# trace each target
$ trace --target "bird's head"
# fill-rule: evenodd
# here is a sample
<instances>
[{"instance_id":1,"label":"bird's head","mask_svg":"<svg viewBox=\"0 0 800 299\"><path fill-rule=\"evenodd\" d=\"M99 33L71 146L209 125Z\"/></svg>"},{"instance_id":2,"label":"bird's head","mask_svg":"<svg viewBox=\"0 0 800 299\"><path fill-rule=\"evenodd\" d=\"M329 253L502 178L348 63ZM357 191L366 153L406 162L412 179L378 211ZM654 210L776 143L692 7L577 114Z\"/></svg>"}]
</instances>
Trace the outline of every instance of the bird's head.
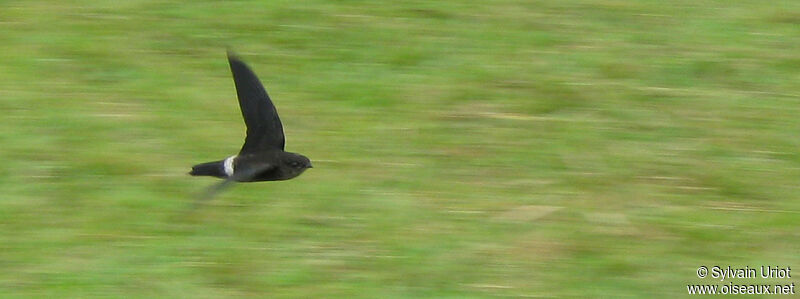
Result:
<instances>
[{"instance_id":1,"label":"bird's head","mask_svg":"<svg viewBox=\"0 0 800 299\"><path fill-rule=\"evenodd\" d=\"M282 160L282 163L284 167L292 172L296 176L300 174L309 168L313 168L310 159L300 154L286 152Z\"/></svg>"}]
</instances>

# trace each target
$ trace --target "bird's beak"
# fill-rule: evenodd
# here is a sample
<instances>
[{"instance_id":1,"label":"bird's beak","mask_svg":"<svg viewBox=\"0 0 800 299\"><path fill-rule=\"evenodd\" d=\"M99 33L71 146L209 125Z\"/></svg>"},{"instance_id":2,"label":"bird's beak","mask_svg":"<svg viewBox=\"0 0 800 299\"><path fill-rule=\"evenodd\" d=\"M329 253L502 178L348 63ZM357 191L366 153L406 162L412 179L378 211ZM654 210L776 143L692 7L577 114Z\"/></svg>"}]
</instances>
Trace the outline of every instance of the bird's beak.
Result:
<instances>
[{"instance_id":1,"label":"bird's beak","mask_svg":"<svg viewBox=\"0 0 800 299\"><path fill-rule=\"evenodd\" d=\"M309 164L308 167L309 168L313 168L313 165Z\"/></svg>"}]
</instances>

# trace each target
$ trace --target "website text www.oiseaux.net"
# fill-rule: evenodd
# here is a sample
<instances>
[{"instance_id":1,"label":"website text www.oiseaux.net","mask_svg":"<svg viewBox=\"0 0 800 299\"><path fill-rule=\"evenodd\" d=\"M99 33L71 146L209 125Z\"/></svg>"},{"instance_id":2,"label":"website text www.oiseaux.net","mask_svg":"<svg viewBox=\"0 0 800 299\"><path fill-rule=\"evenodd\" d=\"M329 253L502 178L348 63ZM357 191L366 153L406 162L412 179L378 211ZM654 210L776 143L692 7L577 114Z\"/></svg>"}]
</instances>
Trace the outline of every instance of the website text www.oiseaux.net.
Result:
<instances>
[{"instance_id":1,"label":"website text www.oiseaux.net","mask_svg":"<svg viewBox=\"0 0 800 299\"><path fill-rule=\"evenodd\" d=\"M717 284L699 285L687 285L687 290L689 294L775 294L779 295L786 294L795 294L795 283L787 284L765 284L761 285L757 284L737 284L729 283L721 285Z\"/></svg>"}]
</instances>

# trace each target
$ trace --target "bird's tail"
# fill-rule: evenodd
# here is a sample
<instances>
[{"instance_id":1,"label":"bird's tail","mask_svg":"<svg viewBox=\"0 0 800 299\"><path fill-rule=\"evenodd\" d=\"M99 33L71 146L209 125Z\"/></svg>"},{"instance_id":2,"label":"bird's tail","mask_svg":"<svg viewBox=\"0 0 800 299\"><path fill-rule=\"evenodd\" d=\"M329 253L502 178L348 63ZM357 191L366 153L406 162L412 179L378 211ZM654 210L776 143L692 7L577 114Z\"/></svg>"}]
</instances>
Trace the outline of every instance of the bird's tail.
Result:
<instances>
[{"instance_id":1,"label":"bird's tail","mask_svg":"<svg viewBox=\"0 0 800 299\"><path fill-rule=\"evenodd\" d=\"M224 159L219 161L210 162L199 164L193 166L191 172L188 173L193 176L212 176L216 177L223 178L227 177L225 172L224 165Z\"/></svg>"}]
</instances>

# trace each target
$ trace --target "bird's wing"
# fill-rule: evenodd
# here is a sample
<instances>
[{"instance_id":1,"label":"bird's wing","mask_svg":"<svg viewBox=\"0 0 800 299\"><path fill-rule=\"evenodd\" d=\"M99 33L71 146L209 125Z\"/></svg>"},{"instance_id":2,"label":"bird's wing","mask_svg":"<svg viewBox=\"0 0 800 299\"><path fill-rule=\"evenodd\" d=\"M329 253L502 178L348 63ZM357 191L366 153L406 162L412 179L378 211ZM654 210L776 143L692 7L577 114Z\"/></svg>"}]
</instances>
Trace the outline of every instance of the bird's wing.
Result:
<instances>
[{"instance_id":1,"label":"bird's wing","mask_svg":"<svg viewBox=\"0 0 800 299\"><path fill-rule=\"evenodd\" d=\"M239 181L248 181L258 174L269 170L275 167L274 165L265 163L257 164L245 170L235 172L234 175L217 184L210 186L203 195L196 200L192 209L198 208L199 206L215 197L218 194L232 185L232 183Z\"/></svg>"},{"instance_id":2,"label":"bird's wing","mask_svg":"<svg viewBox=\"0 0 800 299\"><path fill-rule=\"evenodd\" d=\"M272 149L276 149L283 150L285 143L283 128L276 109L263 86L258 78L247 65L243 62L232 52L228 52L228 58L230 66L234 79L241 111L247 127L247 135L244 144L240 150L240 154L250 153Z\"/></svg>"}]
</instances>

